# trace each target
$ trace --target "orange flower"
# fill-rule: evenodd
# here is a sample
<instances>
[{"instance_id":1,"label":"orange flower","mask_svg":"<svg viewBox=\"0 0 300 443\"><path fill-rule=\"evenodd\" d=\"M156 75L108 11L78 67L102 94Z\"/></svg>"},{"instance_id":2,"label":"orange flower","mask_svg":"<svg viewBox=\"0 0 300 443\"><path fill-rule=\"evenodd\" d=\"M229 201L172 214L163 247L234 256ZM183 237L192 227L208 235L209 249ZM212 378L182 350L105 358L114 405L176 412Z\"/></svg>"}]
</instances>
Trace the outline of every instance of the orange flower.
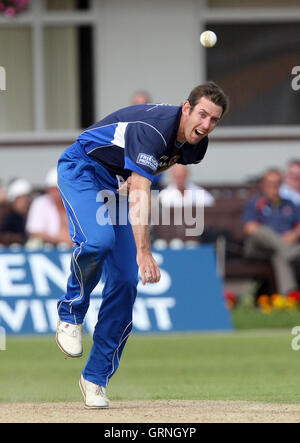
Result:
<instances>
[{"instance_id":1,"label":"orange flower","mask_svg":"<svg viewBox=\"0 0 300 443\"><path fill-rule=\"evenodd\" d=\"M258 301L259 306L263 307L265 306L269 306L270 304L270 297L267 295L260 295L257 301Z\"/></svg>"},{"instance_id":2,"label":"orange flower","mask_svg":"<svg viewBox=\"0 0 300 443\"><path fill-rule=\"evenodd\" d=\"M286 298L283 296L279 294L273 294L271 297L271 303L274 308L275 309L280 310L285 309L286 305Z\"/></svg>"},{"instance_id":3,"label":"orange flower","mask_svg":"<svg viewBox=\"0 0 300 443\"><path fill-rule=\"evenodd\" d=\"M270 302L270 297L267 295L260 295L257 301L263 313L268 314L272 311L272 306Z\"/></svg>"}]
</instances>

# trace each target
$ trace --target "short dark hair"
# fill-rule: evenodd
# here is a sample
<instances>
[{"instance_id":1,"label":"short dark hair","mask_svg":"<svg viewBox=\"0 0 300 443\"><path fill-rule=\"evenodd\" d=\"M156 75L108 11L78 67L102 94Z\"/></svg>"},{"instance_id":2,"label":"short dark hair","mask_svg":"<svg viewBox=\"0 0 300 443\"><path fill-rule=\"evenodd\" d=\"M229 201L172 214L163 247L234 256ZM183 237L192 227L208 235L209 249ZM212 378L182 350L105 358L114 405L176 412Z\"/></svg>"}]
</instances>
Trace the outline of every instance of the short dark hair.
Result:
<instances>
[{"instance_id":1,"label":"short dark hair","mask_svg":"<svg viewBox=\"0 0 300 443\"><path fill-rule=\"evenodd\" d=\"M280 176L282 179L282 174L281 170L276 167L271 167L264 171L261 177L261 182L263 182L266 178L268 175L272 174L276 174Z\"/></svg>"},{"instance_id":2,"label":"short dark hair","mask_svg":"<svg viewBox=\"0 0 300 443\"><path fill-rule=\"evenodd\" d=\"M202 84L194 88L189 95L188 100L190 104L192 109L194 108L202 97L207 97L211 101L218 106L222 107L223 110L222 115L226 113L229 107L229 98L225 94L221 88L213 81L209 81L208 83Z\"/></svg>"}]
</instances>

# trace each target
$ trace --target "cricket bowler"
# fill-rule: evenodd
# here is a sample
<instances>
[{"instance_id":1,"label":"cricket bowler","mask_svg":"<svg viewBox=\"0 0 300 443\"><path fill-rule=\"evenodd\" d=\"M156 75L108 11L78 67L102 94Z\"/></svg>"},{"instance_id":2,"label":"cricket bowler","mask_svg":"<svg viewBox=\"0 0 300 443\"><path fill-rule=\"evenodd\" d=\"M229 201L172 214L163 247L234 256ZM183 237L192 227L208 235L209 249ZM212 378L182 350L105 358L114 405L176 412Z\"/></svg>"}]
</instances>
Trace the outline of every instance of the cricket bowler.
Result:
<instances>
[{"instance_id":1,"label":"cricket bowler","mask_svg":"<svg viewBox=\"0 0 300 443\"><path fill-rule=\"evenodd\" d=\"M132 106L116 111L80 134L76 142L64 151L58 162L58 187L68 215L70 235L74 245L71 263L71 270L66 292L58 302L58 320L56 343L67 356L75 358L83 356L82 337L83 325L90 301L90 295L102 277L105 283L102 295L102 302L94 332L92 349L82 372L79 383L86 408L95 409L106 408L110 405L106 393L107 385L118 367L124 347L132 329L133 306L137 295L138 270L143 284L159 282L160 270L152 255L149 232L151 184L156 175L178 163L186 165L199 163L205 156L208 145L208 135L213 131L228 108L228 98L215 82L209 82L193 89L186 101L180 106L161 104L146 104ZM115 209L109 212L103 195L114 196ZM132 210L140 215L124 222L123 212L128 213ZM125 204L121 195L126 186L129 194ZM103 215L111 222L103 223L99 214ZM117 215L112 222L112 212Z\"/></svg>"}]
</instances>

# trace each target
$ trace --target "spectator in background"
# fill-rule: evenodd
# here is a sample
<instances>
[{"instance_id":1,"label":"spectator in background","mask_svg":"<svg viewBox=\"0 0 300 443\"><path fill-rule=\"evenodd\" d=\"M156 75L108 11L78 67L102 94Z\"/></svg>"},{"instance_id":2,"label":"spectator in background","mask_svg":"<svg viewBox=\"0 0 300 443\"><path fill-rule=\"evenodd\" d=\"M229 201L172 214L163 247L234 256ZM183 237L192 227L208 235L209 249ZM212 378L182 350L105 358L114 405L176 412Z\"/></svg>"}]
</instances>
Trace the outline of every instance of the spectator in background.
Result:
<instances>
[{"instance_id":1,"label":"spectator in background","mask_svg":"<svg viewBox=\"0 0 300 443\"><path fill-rule=\"evenodd\" d=\"M290 160L287 170L284 181L280 189L280 197L293 201L294 205L300 206L300 159L296 159L291 161Z\"/></svg>"},{"instance_id":2,"label":"spectator in background","mask_svg":"<svg viewBox=\"0 0 300 443\"><path fill-rule=\"evenodd\" d=\"M215 199L209 192L193 183L189 178L189 171L187 166L179 164L175 164L171 170L171 183L164 189L160 192L159 197L161 204L168 207L177 207L192 206L198 204L200 199L203 206L213 206L215 203ZM197 200L197 192L199 196Z\"/></svg>"},{"instance_id":3,"label":"spectator in background","mask_svg":"<svg viewBox=\"0 0 300 443\"><path fill-rule=\"evenodd\" d=\"M72 246L69 234L68 222L64 206L57 187L57 171L55 167L48 172L45 180L46 190L45 194L36 198L32 203L28 216L26 229L30 239L36 239L43 243L49 243L55 245L62 243Z\"/></svg>"},{"instance_id":4,"label":"spectator in background","mask_svg":"<svg viewBox=\"0 0 300 443\"><path fill-rule=\"evenodd\" d=\"M192 182L189 176L189 169L187 166L180 164L175 164L170 171L170 176L171 180L170 184L159 193L159 200L162 210L170 208L174 208L174 216L178 210L186 208L197 208L210 207L215 205L215 199L208 191ZM215 243L217 239L221 234L228 238L227 231L216 228L205 228L201 236L189 237L185 234L187 226L184 224L185 217L182 212L183 221L182 225L178 226L178 222L172 221L173 230L169 228L166 232L162 226L154 230L157 238L167 238L170 242L171 237L185 241L192 241L198 243Z\"/></svg>"},{"instance_id":5,"label":"spectator in background","mask_svg":"<svg viewBox=\"0 0 300 443\"><path fill-rule=\"evenodd\" d=\"M245 243L245 255L249 258L253 258L270 259L274 268L278 289L283 295L297 289L298 284L293 266L293 262L300 258L300 208L294 205L292 201L281 198L279 192L282 181L282 175L280 171L275 169L269 169L263 176L260 185L261 189L261 193L253 198L246 204L244 212L244 231L247 236Z\"/></svg>"},{"instance_id":6,"label":"spectator in background","mask_svg":"<svg viewBox=\"0 0 300 443\"><path fill-rule=\"evenodd\" d=\"M145 91L137 91L132 95L131 100L131 104L134 105L147 104L152 102L152 99L149 93Z\"/></svg>"},{"instance_id":7,"label":"spectator in background","mask_svg":"<svg viewBox=\"0 0 300 443\"><path fill-rule=\"evenodd\" d=\"M26 220L31 202L32 185L27 181L22 179L16 179L8 186L7 196L9 203L9 209L2 222L0 237L0 242L7 246L14 243L25 244L27 237L25 228L26 224Z\"/></svg>"}]
</instances>

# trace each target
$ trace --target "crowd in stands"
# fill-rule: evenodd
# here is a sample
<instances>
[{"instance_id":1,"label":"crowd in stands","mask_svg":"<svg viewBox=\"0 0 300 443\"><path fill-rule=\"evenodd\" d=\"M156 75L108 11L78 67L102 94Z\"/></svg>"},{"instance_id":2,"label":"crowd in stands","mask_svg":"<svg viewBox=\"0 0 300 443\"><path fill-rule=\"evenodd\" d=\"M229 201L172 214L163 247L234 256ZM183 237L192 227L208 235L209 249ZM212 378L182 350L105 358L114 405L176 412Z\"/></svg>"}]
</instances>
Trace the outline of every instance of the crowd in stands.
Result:
<instances>
[{"instance_id":1,"label":"crowd in stands","mask_svg":"<svg viewBox=\"0 0 300 443\"><path fill-rule=\"evenodd\" d=\"M245 195L242 207L240 197L234 202L234 198L220 199L216 198L207 191L191 182L188 177L188 169L180 164L173 167L170 176L172 181L166 188L162 190L159 197L162 205L175 208L179 206L194 205L196 192L202 189L202 205L206 208L204 213L212 216L212 224L204 224L204 231L198 243L216 243L219 238L223 238L229 245L229 258L231 253L230 244L235 236L236 217L237 213L240 220L242 243L241 241L238 257L240 261L250 259L263 262L270 262L273 268L276 287L279 293L285 295L293 291L299 290L300 284L299 272L300 258L300 159L290 160L286 171L271 168L265 171L252 189L256 189L255 195ZM240 212L232 210L240 207ZM175 235L180 231L174 229ZM159 228L158 233L163 231Z\"/></svg>"},{"instance_id":2,"label":"crowd in stands","mask_svg":"<svg viewBox=\"0 0 300 443\"><path fill-rule=\"evenodd\" d=\"M41 192L37 192L27 180L20 178L11 180L6 190L1 185L0 216L0 243L4 246L9 246L13 244L34 246L39 247L45 244L50 244L55 246L61 244L72 247L72 243L69 234L67 216L57 186L57 173L56 168L52 168L47 174L44 187Z\"/></svg>"},{"instance_id":3,"label":"crowd in stands","mask_svg":"<svg viewBox=\"0 0 300 443\"><path fill-rule=\"evenodd\" d=\"M243 209L240 213L243 237L242 254L243 259L269 260L273 265L278 291L282 294L286 294L290 291L299 289L299 281L295 272L295 264L300 263L300 160L292 160L284 173L277 169L268 169L257 183L257 194L244 199ZM52 168L47 174L43 189L38 191L25 179L17 178L10 181L7 187L0 183L0 245L7 246L14 244L39 247L45 244L62 245L69 247L73 245L69 235L69 226L64 206L57 187L57 173L56 168ZM177 164L170 171L170 183L161 190L159 196L160 207L177 208L198 204L196 197L198 191L201 191L201 203L205 208L204 212L212 208L218 207L220 200L206 189L191 181L189 175L189 167ZM220 236L225 237L229 243L231 234L227 226L222 226L222 211L217 224L205 228L203 234L196 239L199 244L210 242L215 243ZM152 233L152 240L159 238L160 234L159 229ZM167 226L163 232L167 232L170 240L171 227ZM231 202L229 197L228 202L228 211ZM227 210L225 204L224 215Z\"/></svg>"},{"instance_id":4,"label":"crowd in stands","mask_svg":"<svg viewBox=\"0 0 300 443\"><path fill-rule=\"evenodd\" d=\"M244 213L245 253L247 257L253 258L270 259L274 268L278 289L281 294L287 294L292 291L297 289L298 284L293 263L300 260L300 205L296 205L289 196L297 197L297 189L290 187L291 181L283 181L283 177L281 171L274 169L270 169L264 173L260 183L260 192L246 203ZM300 162L299 165L299 173L298 182L300 185ZM298 189L298 196L300 196L300 189ZM286 177L290 179L289 172ZM290 171L291 165L288 170Z\"/></svg>"}]
</instances>

